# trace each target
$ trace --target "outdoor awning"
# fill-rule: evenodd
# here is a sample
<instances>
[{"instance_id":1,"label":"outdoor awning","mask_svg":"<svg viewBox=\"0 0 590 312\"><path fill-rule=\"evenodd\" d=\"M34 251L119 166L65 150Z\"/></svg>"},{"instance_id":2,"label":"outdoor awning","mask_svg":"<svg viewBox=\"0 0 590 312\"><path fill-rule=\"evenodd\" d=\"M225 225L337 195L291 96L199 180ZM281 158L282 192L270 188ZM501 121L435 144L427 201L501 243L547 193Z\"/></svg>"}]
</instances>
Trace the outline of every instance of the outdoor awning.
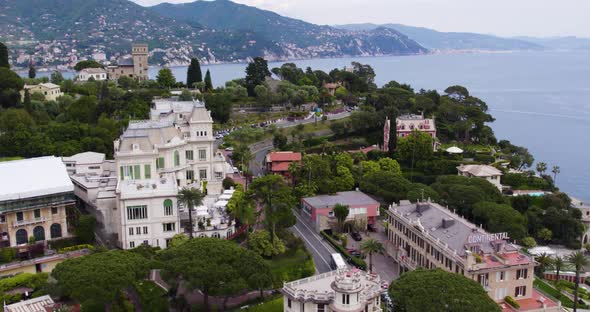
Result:
<instances>
[{"instance_id":1,"label":"outdoor awning","mask_svg":"<svg viewBox=\"0 0 590 312\"><path fill-rule=\"evenodd\" d=\"M451 154L459 154L463 153L463 150L455 146L453 146L446 149L446 153L447 152Z\"/></svg>"}]
</instances>

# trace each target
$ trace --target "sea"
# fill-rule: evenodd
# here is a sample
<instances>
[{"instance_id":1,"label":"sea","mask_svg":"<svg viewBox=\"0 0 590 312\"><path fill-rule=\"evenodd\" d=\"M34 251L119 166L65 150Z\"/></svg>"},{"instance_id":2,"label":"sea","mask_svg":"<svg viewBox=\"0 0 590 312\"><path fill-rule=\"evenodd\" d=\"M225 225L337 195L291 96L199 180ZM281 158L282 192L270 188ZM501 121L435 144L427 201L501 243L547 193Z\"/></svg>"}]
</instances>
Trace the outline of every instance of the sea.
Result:
<instances>
[{"instance_id":1,"label":"sea","mask_svg":"<svg viewBox=\"0 0 590 312\"><path fill-rule=\"evenodd\" d=\"M392 80L409 84L415 89L435 89L441 91L452 85L464 85L471 93L485 101L496 120L490 124L498 139L508 139L514 144L527 147L537 161L547 162L549 170L554 166L560 166L560 172L555 180L560 189L577 198L590 201L590 51L569 52L519 52L439 54L408 56L361 57L299 60L291 62L302 68L309 67L326 71L347 66L353 61L371 65L376 73L376 84L382 85ZM210 69L214 86L223 86L226 81L244 77L246 64L203 65L203 74ZM186 67L173 67L172 70L178 81L186 80ZM151 68L149 75L153 79L160 68ZM269 63L269 68L280 66L283 62Z\"/></svg>"}]
</instances>

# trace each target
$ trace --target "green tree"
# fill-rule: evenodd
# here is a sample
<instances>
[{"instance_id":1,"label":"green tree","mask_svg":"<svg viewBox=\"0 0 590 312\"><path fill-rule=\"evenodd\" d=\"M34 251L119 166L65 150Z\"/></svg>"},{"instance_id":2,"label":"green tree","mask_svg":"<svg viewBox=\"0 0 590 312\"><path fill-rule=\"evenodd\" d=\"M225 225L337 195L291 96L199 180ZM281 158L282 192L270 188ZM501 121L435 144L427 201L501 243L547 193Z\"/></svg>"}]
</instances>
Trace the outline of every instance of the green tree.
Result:
<instances>
[{"instance_id":1,"label":"green tree","mask_svg":"<svg viewBox=\"0 0 590 312\"><path fill-rule=\"evenodd\" d=\"M284 244L282 240L275 236L272 240L270 233L266 230L257 230L250 235L248 244L252 251L262 256L267 257L272 257L284 253L286 249Z\"/></svg>"},{"instance_id":2,"label":"green tree","mask_svg":"<svg viewBox=\"0 0 590 312\"><path fill-rule=\"evenodd\" d=\"M201 67L198 59L196 58L191 58L191 61L189 66L187 70L187 78L186 83L189 88L194 86L195 83L203 81L202 76Z\"/></svg>"},{"instance_id":3,"label":"green tree","mask_svg":"<svg viewBox=\"0 0 590 312\"><path fill-rule=\"evenodd\" d=\"M529 236L525 237L521 240L522 245L527 248L532 248L536 246L537 246L537 244L534 238Z\"/></svg>"},{"instance_id":4,"label":"green tree","mask_svg":"<svg viewBox=\"0 0 590 312\"><path fill-rule=\"evenodd\" d=\"M29 64L28 76L30 79L34 79L36 76L36 69L34 67L32 62L30 63Z\"/></svg>"},{"instance_id":5,"label":"green tree","mask_svg":"<svg viewBox=\"0 0 590 312\"><path fill-rule=\"evenodd\" d=\"M176 84L176 80L170 68L163 68L159 70L159 71L156 78L158 85L164 88L170 88L174 85Z\"/></svg>"},{"instance_id":6,"label":"green tree","mask_svg":"<svg viewBox=\"0 0 590 312\"><path fill-rule=\"evenodd\" d=\"M553 233L552 235L552 231L546 228L542 228L538 231L537 232L537 238L543 241L547 242L551 240Z\"/></svg>"},{"instance_id":7,"label":"green tree","mask_svg":"<svg viewBox=\"0 0 590 312\"><path fill-rule=\"evenodd\" d=\"M8 68L9 70L10 66L9 61L9 56L8 49L4 43L0 42L0 67Z\"/></svg>"},{"instance_id":8,"label":"green tree","mask_svg":"<svg viewBox=\"0 0 590 312\"><path fill-rule=\"evenodd\" d=\"M583 252L577 251L567 256L567 261L574 267L575 271L575 277L574 300L573 311L576 312L578 304L578 292L580 280L580 273L584 271L586 267L590 265L590 260L585 256Z\"/></svg>"},{"instance_id":9,"label":"green tree","mask_svg":"<svg viewBox=\"0 0 590 312\"><path fill-rule=\"evenodd\" d=\"M169 244L169 247L174 247L179 246L189 241L189 239L186 235L182 234L177 234L173 236Z\"/></svg>"},{"instance_id":10,"label":"green tree","mask_svg":"<svg viewBox=\"0 0 590 312\"><path fill-rule=\"evenodd\" d=\"M283 133L279 131L280 132L275 133L273 137L273 144L274 148L281 150L283 150L286 148L288 141L288 140L287 136Z\"/></svg>"},{"instance_id":11,"label":"green tree","mask_svg":"<svg viewBox=\"0 0 590 312\"><path fill-rule=\"evenodd\" d=\"M51 84L52 83L59 85L64 81L64 77L63 77L62 73L56 70L57 71L53 71L50 77Z\"/></svg>"},{"instance_id":12,"label":"green tree","mask_svg":"<svg viewBox=\"0 0 590 312\"><path fill-rule=\"evenodd\" d=\"M552 169L553 176L553 180L554 184L556 182L556 178L557 176L560 172L560 167L558 166L553 166Z\"/></svg>"},{"instance_id":13,"label":"green tree","mask_svg":"<svg viewBox=\"0 0 590 312\"><path fill-rule=\"evenodd\" d=\"M254 179L248 191L249 196L258 201L264 208L264 221L267 229L271 234L271 240L275 238L277 234L277 227L284 229L292 226L297 222L293 214L292 209L296 202L292 195L291 189L286 183L282 176L276 175L268 175Z\"/></svg>"},{"instance_id":14,"label":"green tree","mask_svg":"<svg viewBox=\"0 0 590 312\"><path fill-rule=\"evenodd\" d=\"M553 262L551 256L550 256L545 253L543 253L536 257L535 258L536 262L537 260L538 266L534 269L537 269L537 275L541 277L543 277L543 273L545 272L546 267L552 264Z\"/></svg>"},{"instance_id":15,"label":"green tree","mask_svg":"<svg viewBox=\"0 0 590 312\"><path fill-rule=\"evenodd\" d=\"M21 97L19 91L23 89L24 82L19 75L9 69L4 67L0 67L0 106L4 108L17 107L20 103Z\"/></svg>"},{"instance_id":16,"label":"green tree","mask_svg":"<svg viewBox=\"0 0 590 312\"><path fill-rule=\"evenodd\" d=\"M500 308L488 295L481 285L475 281L458 274L447 272L441 269L428 270L422 269L418 269L403 274L390 285L389 293L394 303L394 312L435 312L443 310L448 311L457 311L500 312Z\"/></svg>"},{"instance_id":17,"label":"green tree","mask_svg":"<svg viewBox=\"0 0 590 312\"><path fill-rule=\"evenodd\" d=\"M225 123L229 121L232 109L232 102L231 98L228 94L224 93L206 93L204 96L206 108L211 111L212 118L217 122L221 123Z\"/></svg>"},{"instance_id":18,"label":"green tree","mask_svg":"<svg viewBox=\"0 0 590 312\"><path fill-rule=\"evenodd\" d=\"M336 204L333 208L333 212L335 217L336 217L337 222L339 231L343 231L344 227L344 224L349 214L349 207L346 205L340 204Z\"/></svg>"},{"instance_id":19,"label":"green tree","mask_svg":"<svg viewBox=\"0 0 590 312\"><path fill-rule=\"evenodd\" d=\"M248 197L244 191L240 188L235 190L235 191L232 197L228 202L227 207L228 211L232 214L232 216L241 222L241 224L245 225L247 229L246 232L246 240L250 239L249 238L250 228L255 222L255 206L252 199Z\"/></svg>"},{"instance_id":20,"label":"green tree","mask_svg":"<svg viewBox=\"0 0 590 312\"><path fill-rule=\"evenodd\" d=\"M83 304L88 301L93 301L103 305L107 305L117 300L123 291L132 286L134 282L146 278L149 267L149 261L138 254L129 251L117 250L100 252L77 258L69 259L57 265L50 275L57 280L57 287L67 296L74 299Z\"/></svg>"},{"instance_id":21,"label":"green tree","mask_svg":"<svg viewBox=\"0 0 590 312\"><path fill-rule=\"evenodd\" d=\"M77 71L81 71L82 69L89 68L103 68L105 67L101 64L93 60L85 60L78 62L74 67L74 69Z\"/></svg>"},{"instance_id":22,"label":"green tree","mask_svg":"<svg viewBox=\"0 0 590 312\"><path fill-rule=\"evenodd\" d=\"M201 190L194 188L188 188L186 187L179 191L178 196L178 202L182 204L189 212L189 222L188 226L189 236L191 239L193 236L194 229L193 224L192 210L197 207L202 205L205 195Z\"/></svg>"},{"instance_id":23,"label":"green tree","mask_svg":"<svg viewBox=\"0 0 590 312\"><path fill-rule=\"evenodd\" d=\"M206 92L209 92L213 90L213 86L211 77L211 73L210 73L209 69L208 69L205 75L205 79L204 80L205 84L204 88Z\"/></svg>"},{"instance_id":24,"label":"green tree","mask_svg":"<svg viewBox=\"0 0 590 312\"><path fill-rule=\"evenodd\" d=\"M228 296L240 293L246 288L259 289L270 286L259 281L269 281L271 274L268 264L258 255L251 251L245 249L230 241L211 238L195 238L179 246L169 248L161 252L161 258L163 265L163 275L169 277L180 279L187 282L190 288L197 289L203 293L205 305L209 311L209 295ZM262 274L264 278L258 275Z\"/></svg>"},{"instance_id":25,"label":"green tree","mask_svg":"<svg viewBox=\"0 0 590 312\"><path fill-rule=\"evenodd\" d=\"M565 265L565 261L563 257L557 255L552 261L553 267L555 268L556 272L557 279L555 280L559 281L560 279L560 274L561 268Z\"/></svg>"},{"instance_id":26,"label":"green tree","mask_svg":"<svg viewBox=\"0 0 590 312\"><path fill-rule=\"evenodd\" d=\"M377 253L382 255L385 251L385 249L382 243L373 238L369 238L363 242L360 247L361 252L364 254L369 256L369 272L373 273L373 265L372 256Z\"/></svg>"},{"instance_id":27,"label":"green tree","mask_svg":"<svg viewBox=\"0 0 590 312\"><path fill-rule=\"evenodd\" d=\"M75 234L79 243L84 244L90 244L94 243L95 239L95 232L96 220L93 216L89 215L82 215L79 219L76 227L75 228Z\"/></svg>"},{"instance_id":28,"label":"green tree","mask_svg":"<svg viewBox=\"0 0 590 312\"><path fill-rule=\"evenodd\" d=\"M547 169L547 164L544 162L538 162L536 166L536 169L538 173L542 176L545 172Z\"/></svg>"},{"instance_id":29,"label":"green tree","mask_svg":"<svg viewBox=\"0 0 590 312\"><path fill-rule=\"evenodd\" d=\"M431 158L433 153L433 147L432 138L426 133L414 130L411 134L405 137L398 139L397 146L397 151L399 155L400 160L409 165L413 168L415 163L422 160L427 160Z\"/></svg>"},{"instance_id":30,"label":"green tree","mask_svg":"<svg viewBox=\"0 0 590 312\"><path fill-rule=\"evenodd\" d=\"M510 237L513 239L524 239L526 234L526 220L524 216L510 206L505 204L499 204L491 202L482 201L475 204L472 212L476 222L483 223L488 231L493 232L508 232ZM528 240L523 240L523 244L537 244L533 241Z\"/></svg>"},{"instance_id":31,"label":"green tree","mask_svg":"<svg viewBox=\"0 0 590 312\"><path fill-rule=\"evenodd\" d=\"M245 81L249 96L255 96L254 88L258 85L262 84L266 78L272 76L268 68L268 63L264 58L260 57L255 57L252 62L249 63L246 69L246 77Z\"/></svg>"},{"instance_id":32,"label":"green tree","mask_svg":"<svg viewBox=\"0 0 590 312\"><path fill-rule=\"evenodd\" d=\"M191 101L193 100L193 96L191 92L187 90L182 90L181 95L180 93L179 100L182 101Z\"/></svg>"}]
</instances>

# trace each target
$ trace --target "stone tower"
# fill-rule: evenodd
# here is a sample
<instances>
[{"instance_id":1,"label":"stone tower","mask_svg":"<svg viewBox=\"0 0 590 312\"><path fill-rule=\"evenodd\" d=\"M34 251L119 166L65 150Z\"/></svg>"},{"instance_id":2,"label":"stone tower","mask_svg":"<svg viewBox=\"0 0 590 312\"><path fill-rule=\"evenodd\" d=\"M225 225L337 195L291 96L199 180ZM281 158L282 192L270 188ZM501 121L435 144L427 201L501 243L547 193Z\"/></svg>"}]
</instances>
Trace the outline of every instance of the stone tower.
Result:
<instances>
[{"instance_id":1,"label":"stone tower","mask_svg":"<svg viewBox=\"0 0 590 312\"><path fill-rule=\"evenodd\" d=\"M133 44L132 49L133 67L134 73L133 71L133 76L140 80L140 81L148 79L148 44Z\"/></svg>"}]
</instances>

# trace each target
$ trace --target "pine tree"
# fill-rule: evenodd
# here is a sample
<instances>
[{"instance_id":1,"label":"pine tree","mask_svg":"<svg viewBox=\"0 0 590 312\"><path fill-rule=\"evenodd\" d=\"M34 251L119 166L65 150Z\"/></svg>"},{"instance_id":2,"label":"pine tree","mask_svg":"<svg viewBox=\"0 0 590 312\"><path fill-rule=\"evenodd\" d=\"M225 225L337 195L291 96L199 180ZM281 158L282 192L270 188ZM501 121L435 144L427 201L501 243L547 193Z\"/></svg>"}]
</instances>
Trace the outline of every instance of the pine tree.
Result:
<instances>
[{"instance_id":1,"label":"pine tree","mask_svg":"<svg viewBox=\"0 0 590 312\"><path fill-rule=\"evenodd\" d=\"M32 111L31 101L31 97L30 93L28 89L25 89L24 92L24 98L23 103L24 107L27 111L27 112L31 113Z\"/></svg>"},{"instance_id":2,"label":"pine tree","mask_svg":"<svg viewBox=\"0 0 590 312\"><path fill-rule=\"evenodd\" d=\"M8 50L6 46L1 41L0 44L0 67L10 68L9 61Z\"/></svg>"},{"instance_id":3,"label":"pine tree","mask_svg":"<svg viewBox=\"0 0 590 312\"><path fill-rule=\"evenodd\" d=\"M191 58L191 62L189 68L188 66L187 75L187 87L191 88L194 87L194 83L201 82L203 82L201 69L199 61L197 58Z\"/></svg>"},{"instance_id":4,"label":"pine tree","mask_svg":"<svg viewBox=\"0 0 590 312\"><path fill-rule=\"evenodd\" d=\"M32 63L32 61L29 65L28 77L31 79L34 79L36 76L36 71Z\"/></svg>"},{"instance_id":5,"label":"pine tree","mask_svg":"<svg viewBox=\"0 0 590 312\"><path fill-rule=\"evenodd\" d=\"M209 91L213 90L212 80L211 79L211 75L209 70L207 70L205 77L205 91Z\"/></svg>"}]
</instances>

